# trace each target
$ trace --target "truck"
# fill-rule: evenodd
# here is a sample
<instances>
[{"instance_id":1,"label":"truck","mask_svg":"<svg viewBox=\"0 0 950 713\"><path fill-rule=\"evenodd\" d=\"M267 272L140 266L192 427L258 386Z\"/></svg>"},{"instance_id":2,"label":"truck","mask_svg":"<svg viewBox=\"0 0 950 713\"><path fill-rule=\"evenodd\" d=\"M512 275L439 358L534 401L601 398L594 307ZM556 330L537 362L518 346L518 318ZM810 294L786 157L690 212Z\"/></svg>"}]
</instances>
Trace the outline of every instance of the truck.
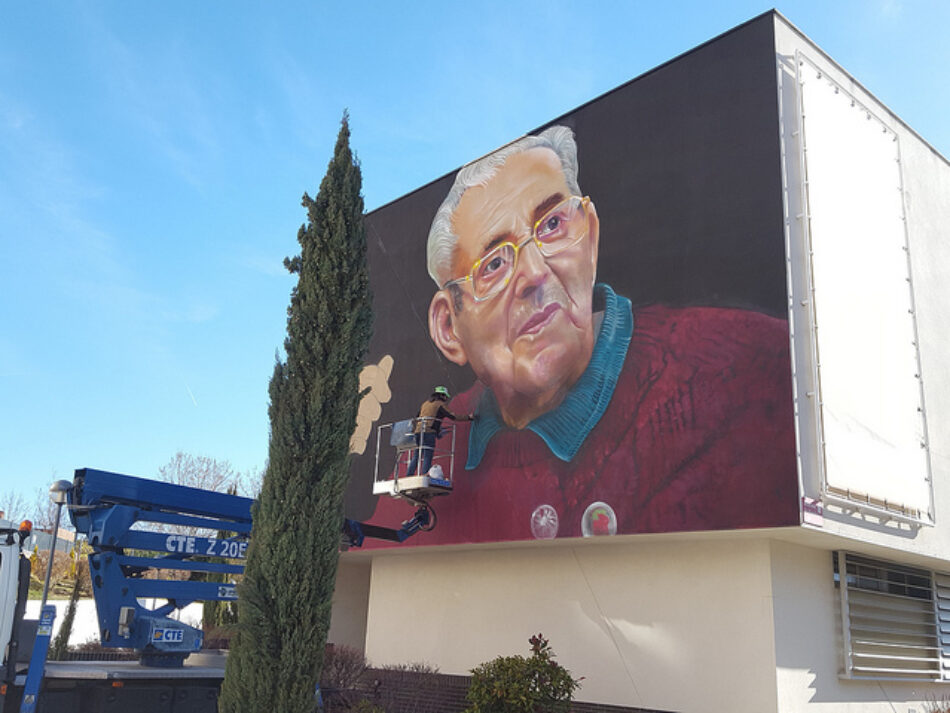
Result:
<instances>
[{"instance_id":1,"label":"truck","mask_svg":"<svg viewBox=\"0 0 950 713\"><path fill-rule=\"evenodd\" d=\"M252 526L253 499L88 468L76 470L72 483L63 480L68 516L89 545L88 561L102 647L136 652L137 661L46 661L55 610L51 605L42 608L39 621L24 618L31 571L30 560L22 550L32 526L0 520L0 644L4 648L0 686L1 713L104 713L108 711L134 711L138 713L214 713L225 668L226 652L203 649L203 631L172 616L194 601L231 601L238 597L233 577L242 573ZM429 498L451 491L451 481L439 471L439 477L416 476L388 489L390 494L416 505L416 512L396 529L345 519L341 527L342 544L359 548L367 537L399 542L436 524ZM170 572L188 573L188 578L169 576Z\"/></svg>"},{"instance_id":2,"label":"truck","mask_svg":"<svg viewBox=\"0 0 950 713\"><path fill-rule=\"evenodd\" d=\"M215 712L226 657L220 652L202 650L203 632L172 617L174 613L193 601L228 601L236 598L234 583L168 578L168 572L205 572L231 576L241 573L251 527L252 499L85 468L76 471L67 499L67 512L78 533L84 534L91 550L88 561L102 647L136 651L138 661L45 661L45 650L52 627L51 607L45 607L38 622L24 619L30 576L30 559L21 551L29 527L0 521L0 641L4 646L2 691L3 713L22 711L64 711ZM42 681L42 687L30 692L29 681L31 672ZM166 578L153 578L145 573L164 574ZM165 602L150 609L149 602Z\"/></svg>"}]
</instances>

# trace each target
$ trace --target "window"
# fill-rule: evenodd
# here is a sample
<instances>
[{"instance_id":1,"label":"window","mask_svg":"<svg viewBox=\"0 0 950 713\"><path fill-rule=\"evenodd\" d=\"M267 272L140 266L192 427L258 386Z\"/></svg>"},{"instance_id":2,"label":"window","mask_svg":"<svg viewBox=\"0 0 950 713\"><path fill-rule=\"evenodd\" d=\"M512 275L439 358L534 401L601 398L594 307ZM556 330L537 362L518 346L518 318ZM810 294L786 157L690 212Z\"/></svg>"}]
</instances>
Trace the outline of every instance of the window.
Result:
<instances>
[{"instance_id":1,"label":"window","mask_svg":"<svg viewBox=\"0 0 950 713\"><path fill-rule=\"evenodd\" d=\"M853 554L841 552L835 554L835 581L840 593L844 662L843 677L859 678L950 681L950 576Z\"/></svg>"}]
</instances>

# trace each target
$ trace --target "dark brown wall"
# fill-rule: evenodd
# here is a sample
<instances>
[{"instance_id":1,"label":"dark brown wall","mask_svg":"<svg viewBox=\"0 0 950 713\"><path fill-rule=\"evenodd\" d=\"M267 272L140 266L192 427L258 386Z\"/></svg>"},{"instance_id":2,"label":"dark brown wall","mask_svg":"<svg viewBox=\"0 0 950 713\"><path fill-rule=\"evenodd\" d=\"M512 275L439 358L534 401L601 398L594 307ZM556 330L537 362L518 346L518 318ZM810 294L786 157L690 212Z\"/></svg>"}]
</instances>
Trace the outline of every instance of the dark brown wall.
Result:
<instances>
[{"instance_id":1,"label":"dark brown wall","mask_svg":"<svg viewBox=\"0 0 950 713\"><path fill-rule=\"evenodd\" d=\"M784 318L787 310L773 16L766 14L550 122L573 127L579 147L580 186L595 202L601 222L599 279L637 304L699 305L741 307ZM382 423L412 416L434 383L443 383L458 393L472 384L471 371L447 363L428 339L427 308L436 287L425 270L425 241L434 212L454 180L451 173L367 215L370 268L377 318L369 362L391 353L396 361L390 382L394 398L383 409ZM375 507L371 489L376 434L372 435L365 455L354 458L354 474L348 494L348 516L369 519Z\"/></svg>"}]
</instances>

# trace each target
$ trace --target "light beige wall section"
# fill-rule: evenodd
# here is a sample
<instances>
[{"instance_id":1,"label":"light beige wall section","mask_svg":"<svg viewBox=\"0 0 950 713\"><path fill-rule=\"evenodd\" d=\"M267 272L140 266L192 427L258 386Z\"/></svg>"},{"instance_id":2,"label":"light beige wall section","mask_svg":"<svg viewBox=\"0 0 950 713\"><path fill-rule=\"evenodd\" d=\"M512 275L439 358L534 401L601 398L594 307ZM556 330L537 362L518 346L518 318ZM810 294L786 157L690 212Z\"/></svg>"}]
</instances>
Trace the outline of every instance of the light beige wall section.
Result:
<instances>
[{"instance_id":1,"label":"light beige wall section","mask_svg":"<svg viewBox=\"0 0 950 713\"><path fill-rule=\"evenodd\" d=\"M465 673L473 667L498 655L527 654L529 636L540 631L549 638L561 663L585 681L576 699L684 712L724 713L776 711L776 698L769 545L767 540L743 538L730 540L656 541L540 546L470 550L445 550L378 555L374 556L367 631L367 657L376 665L422 660L438 665L443 673Z\"/></svg>"},{"instance_id":2,"label":"light beige wall section","mask_svg":"<svg viewBox=\"0 0 950 713\"><path fill-rule=\"evenodd\" d=\"M832 552L774 540L771 545L772 557L772 589L774 593L776 671L779 709L783 713L838 713L842 712L883 713L926 711L926 703L933 695L938 701L947 691L946 685L903 682L851 681L837 678L842 662L838 592L833 583Z\"/></svg>"},{"instance_id":3,"label":"light beige wall section","mask_svg":"<svg viewBox=\"0 0 950 713\"><path fill-rule=\"evenodd\" d=\"M938 560L950 560L950 372L945 355L950 344L950 247L946 226L950 224L950 164L864 87L780 15L775 15L776 58L783 120L780 130L785 152L784 168L788 186L786 193L791 299L790 311L795 365L796 409L800 443L800 472L804 496L821 498L815 418L809 395L817 391L811 375L814 366L811 354L807 300L806 245L801 219L803 206L795 84L795 53L800 52L888 126L898 136L911 273L918 333L923 391L933 486L935 526L911 525L825 503L823 523L816 529L843 540L838 546L864 551L885 548L899 551L894 555L929 558L928 566L943 570Z\"/></svg>"},{"instance_id":4,"label":"light beige wall section","mask_svg":"<svg viewBox=\"0 0 950 713\"><path fill-rule=\"evenodd\" d=\"M361 650L365 648L368 603L370 586L371 562L367 559L348 558L344 556L340 560L332 603L331 624L328 636L328 642L337 645L344 645Z\"/></svg>"},{"instance_id":5,"label":"light beige wall section","mask_svg":"<svg viewBox=\"0 0 950 713\"><path fill-rule=\"evenodd\" d=\"M950 163L927 145L913 137L901 142L905 207L908 234L911 238L911 261L920 347L920 354L938 529L942 556L950 560L950 362L946 359L950 345Z\"/></svg>"}]
</instances>

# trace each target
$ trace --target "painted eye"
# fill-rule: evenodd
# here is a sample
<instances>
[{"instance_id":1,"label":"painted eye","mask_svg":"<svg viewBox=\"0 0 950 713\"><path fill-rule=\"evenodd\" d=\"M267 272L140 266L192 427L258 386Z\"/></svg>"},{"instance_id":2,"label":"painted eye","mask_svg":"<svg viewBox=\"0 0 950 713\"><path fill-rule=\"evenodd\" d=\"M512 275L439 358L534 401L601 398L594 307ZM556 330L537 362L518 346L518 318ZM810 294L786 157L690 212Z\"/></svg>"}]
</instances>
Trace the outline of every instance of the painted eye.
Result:
<instances>
[{"instance_id":1,"label":"painted eye","mask_svg":"<svg viewBox=\"0 0 950 713\"><path fill-rule=\"evenodd\" d=\"M480 271L483 277L490 277L498 271L503 269L506 262L501 255L496 255L483 264Z\"/></svg>"},{"instance_id":2,"label":"painted eye","mask_svg":"<svg viewBox=\"0 0 950 713\"><path fill-rule=\"evenodd\" d=\"M509 243L498 247L483 258L476 271L474 278L476 292L483 293L487 290L495 289L497 285L505 283L511 272L515 257L514 247Z\"/></svg>"},{"instance_id":3,"label":"painted eye","mask_svg":"<svg viewBox=\"0 0 950 713\"><path fill-rule=\"evenodd\" d=\"M566 229L568 222L567 217L563 211L558 211L547 216L538 227L538 239L547 242L562 236Z\"/></svg>"}]
</instances>

